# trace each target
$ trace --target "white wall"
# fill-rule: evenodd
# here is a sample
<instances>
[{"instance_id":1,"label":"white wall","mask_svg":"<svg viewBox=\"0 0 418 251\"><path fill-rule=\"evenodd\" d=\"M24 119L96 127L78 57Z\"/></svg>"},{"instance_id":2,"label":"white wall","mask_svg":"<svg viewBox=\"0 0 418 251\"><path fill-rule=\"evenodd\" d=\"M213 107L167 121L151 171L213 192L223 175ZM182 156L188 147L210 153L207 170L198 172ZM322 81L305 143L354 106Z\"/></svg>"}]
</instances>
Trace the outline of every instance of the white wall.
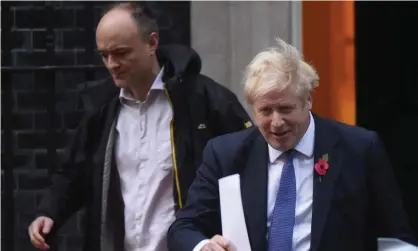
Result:
<instances>
[{"instance_id":1,"label":"white wall","mask_svg":"<svg viewBox=\"0 0 418 251\"><path fill-rule=\"evenodd\" d=\"M257 53L274 43L274 38L278 36L300 48L301 35L301 2L267 1L256 1L252 2L244 1L193 1L191 4L191 28L192 46L200 55L202 59L202 72L230 89L237 94L241 102L245 105L241 87L242 74L246 66Z\"/></svg>"}]
</instances>

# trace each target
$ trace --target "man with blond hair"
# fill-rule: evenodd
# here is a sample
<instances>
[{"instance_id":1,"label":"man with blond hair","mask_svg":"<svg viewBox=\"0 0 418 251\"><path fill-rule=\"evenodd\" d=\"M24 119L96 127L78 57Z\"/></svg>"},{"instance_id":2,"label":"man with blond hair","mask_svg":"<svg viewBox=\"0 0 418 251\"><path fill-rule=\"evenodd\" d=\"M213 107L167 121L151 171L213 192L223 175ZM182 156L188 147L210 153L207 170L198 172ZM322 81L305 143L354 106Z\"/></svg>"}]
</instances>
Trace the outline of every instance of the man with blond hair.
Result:
<instances>
[{"instance_id":1,"label":"man with blond hair","mask_svg":"<svg viewBox=\"0 0 418 251\"><path fill-rule=\"evenodd\" d=\"M218 137L209 141L204 150L203 162L190 189L185 207L176 213L176 220L169 229L168 242L170 251L232 251L236 245L221 235L222 231L218 180L229 175L240 174L240 179L243 210L251 248L254 251L362 251L377 250L377 237L394 237L409 242L414 242L391 166L377 134L365 129L318 117L311 113L313 89L319 85L319 78L313 67L306 63L295 48L279 39L277 46L259 53L248 66L245 73L244 85L247 101L252 107L257 127Z\"/></svg>"}]
</instances>

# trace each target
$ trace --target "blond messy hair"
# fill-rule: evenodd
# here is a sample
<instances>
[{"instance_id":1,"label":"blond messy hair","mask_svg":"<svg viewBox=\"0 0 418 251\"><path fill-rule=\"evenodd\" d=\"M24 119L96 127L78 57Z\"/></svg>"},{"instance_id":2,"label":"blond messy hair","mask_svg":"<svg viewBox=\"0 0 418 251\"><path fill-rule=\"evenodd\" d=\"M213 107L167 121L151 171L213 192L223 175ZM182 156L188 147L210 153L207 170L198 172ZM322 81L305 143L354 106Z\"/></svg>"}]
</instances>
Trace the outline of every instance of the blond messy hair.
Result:
<instances>
[{"instance_id":1,"label":"blond messy hair","mask_svg":"<svg viewBox=\"0 0 418 251\"><path fill-rule=\"evenodd\" d=\"M308 98L312 90L319 85L319 77L315 70L311 65L304 61L301 55L297 49L279 38L276 38L277 44L275 47L270 47L256 55L246 68L243 81L245 96L248 103L251 104L259 97L264 95L272 91L277 91L279 92L287 88L292 88L301 99L304 100Z\"/></svg>"}]
</instances>

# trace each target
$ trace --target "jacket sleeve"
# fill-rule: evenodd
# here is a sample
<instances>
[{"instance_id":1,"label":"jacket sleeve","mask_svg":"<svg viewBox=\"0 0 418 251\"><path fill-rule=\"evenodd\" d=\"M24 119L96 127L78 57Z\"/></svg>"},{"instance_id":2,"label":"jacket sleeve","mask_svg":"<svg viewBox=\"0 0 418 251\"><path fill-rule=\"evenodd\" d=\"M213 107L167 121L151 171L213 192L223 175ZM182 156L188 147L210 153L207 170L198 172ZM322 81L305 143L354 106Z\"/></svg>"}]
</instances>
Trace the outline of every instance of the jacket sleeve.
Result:
<instances>
[{"instance_id":1,"label":"jacket sleeve","mask_svg":"<svg viewBox=\"0 0 418 251\"><path fill-rule=\"evenodd\" d=\"M369 198L371 198L371 205L372 209L370 213L372 216L372 223L373 231L377 237L388 237L400 239L415 245L417 244L409 225L408 218L404 209L400 191L397 184L390 162L379 137L376 133L373 133L372 142L368 152L367 165L367 176L369 192Z\"/></svg>"},{"instance_id":2,"label":"jacket sleeve","mask_svg":"<svg viewBox=\"0 0 418 251\"><path fill-rule=\"evenodd\" d=\"M254 125L250 117L240 102L235 94L227 88L216 83L209 91L210 95L210 103L212 110L212 126L215 130L215 133L217 136L243 130Z\"/></svg>"},{"instance_id":3,"label":"jacket sleeve","mask_svg":"<svg viewBox=\"0 0 418 251\"><path fill-rule=\"evenodd\" d=\"M51 218L54 222L54 230L56 230L67 221L69 217L81 208L85 200L85 196L89 188L86 167L86 159L87 151L86 146L87 138L89 134L89 127L91 127L92 117L87 117L82 121L78 127L70 145L66 152L60 166L59 164L51 174L50 181L51 185L47 190L45 195L42 199L37 211L37 216L45 216Z\"/></svg>"},{"instance_id":4,"label":"jacket sleeve","mask_svg":"<svg viewBox=\"0 0 418 251\"><path fill-rule=\"evenodd\" d=\"M220 234L221 230L219 208L219 201L218 180L220 176L218 163L216 159L215 152L212 146L212 141L209 141L204 150L203 157L203 162L197 172L196 178L193 182L188 192L188 197L186 205L181 209L176 212L176 219L169 229L167 238L168 248L171 251L194 251L197 245L206 239L210 239L216 234Z\"/></svg>"}]
</instances>

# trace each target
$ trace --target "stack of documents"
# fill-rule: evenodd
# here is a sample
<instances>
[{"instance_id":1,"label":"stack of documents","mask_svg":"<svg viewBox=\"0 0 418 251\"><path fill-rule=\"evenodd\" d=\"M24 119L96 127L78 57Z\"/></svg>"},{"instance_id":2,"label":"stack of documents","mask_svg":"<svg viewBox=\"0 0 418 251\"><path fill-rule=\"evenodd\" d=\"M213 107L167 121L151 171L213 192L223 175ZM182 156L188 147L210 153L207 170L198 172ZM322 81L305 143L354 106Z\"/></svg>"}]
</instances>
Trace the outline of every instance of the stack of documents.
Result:
<instances>
[{"instance_id":1,"label":"stack of documents","mask_svg":"<svg viewBox=\"0 0 418 251\"><path fill-rule=\"evenodd\" d=\"M223 236L231 242L235 246L237 251L251 251L251 248L247 231L243 209L241 198L240 179L239 173L234 175L229 176L219 179L219 186L220 200L221 214L222 230Z\"/></svg>"}]
</instances>

